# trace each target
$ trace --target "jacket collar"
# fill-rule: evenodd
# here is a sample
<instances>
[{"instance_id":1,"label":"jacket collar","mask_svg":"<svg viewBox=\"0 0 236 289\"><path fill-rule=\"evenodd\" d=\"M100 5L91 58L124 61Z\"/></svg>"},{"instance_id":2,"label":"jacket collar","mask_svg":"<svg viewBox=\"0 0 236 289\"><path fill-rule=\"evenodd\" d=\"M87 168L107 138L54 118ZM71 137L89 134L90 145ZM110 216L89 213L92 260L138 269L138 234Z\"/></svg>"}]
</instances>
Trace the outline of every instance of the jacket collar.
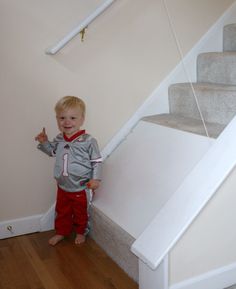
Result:
<instances>
[{"instance_id":1,"label":"jacket collar","mask_svg":"<svg viewBox=\"0 0 236 289\"><path fill-rule=\"evenodd\" d=\"M79 131L70 137L68 138L64 133L63 136L65 141L70 142L71 142L80 136L84 134L85 134L85 130L81 130Z\"/></svg>"}]
</instances>

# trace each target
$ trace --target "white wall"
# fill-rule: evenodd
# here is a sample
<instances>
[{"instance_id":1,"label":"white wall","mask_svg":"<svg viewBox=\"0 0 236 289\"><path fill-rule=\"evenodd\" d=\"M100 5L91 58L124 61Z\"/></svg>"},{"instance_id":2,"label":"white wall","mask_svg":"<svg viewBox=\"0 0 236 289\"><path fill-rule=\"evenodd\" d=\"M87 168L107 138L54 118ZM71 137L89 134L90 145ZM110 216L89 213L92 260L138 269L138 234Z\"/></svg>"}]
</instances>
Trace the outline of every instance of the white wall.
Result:
<instances>
[{"instance_id":1,"label":"white wall","mask_svg":"<svg viewBox=\"0 0 236 289\"><path fill-rule=\"evenodd\" d=\"M2 69L0 79L1 103L0 111L2 118L0 124L2 135L0 158L2 163L0 178L1 189L0 202L0 221L21 218L46 212L54 202L55 194L55 186L52 176L53 160L37 151L34 136L46 125L49 136L53 137L57 132L53 109L55 103L60 97L70 94L79 95L86 101L88 108L87 119L85 125L89 132L96 136L102 148L136 110L162 80L178 63L179 57L168 24L162 1L126 0L118 1L93 24L89 27L83 44L76 38L56 56L45 55L44 50L59 39L90 11L103 1L91 1L84 1L66 0L68 1L0 0L1 16L0 24L1 40L0 52ZM209 28L234 0L176 0L167 1L185 54Z\"/></svg>"},{"instance_id":2,"label":"white wall","mask_svg":"<svg viewBox=\"0 0 236 289\"><path fill-rule=\"evenodd\" d=\"M235 226L236 212L235 208L236 198L235 190L236 186L236 170L234 170L213 198L188 230L183 237L176 245L170 253L170 283L174 284L190 278L197 277L209 271L227 266L232 263L235 263L236 257L236 251L235 247L236 233Z\"/></svg>"}]
</instances>

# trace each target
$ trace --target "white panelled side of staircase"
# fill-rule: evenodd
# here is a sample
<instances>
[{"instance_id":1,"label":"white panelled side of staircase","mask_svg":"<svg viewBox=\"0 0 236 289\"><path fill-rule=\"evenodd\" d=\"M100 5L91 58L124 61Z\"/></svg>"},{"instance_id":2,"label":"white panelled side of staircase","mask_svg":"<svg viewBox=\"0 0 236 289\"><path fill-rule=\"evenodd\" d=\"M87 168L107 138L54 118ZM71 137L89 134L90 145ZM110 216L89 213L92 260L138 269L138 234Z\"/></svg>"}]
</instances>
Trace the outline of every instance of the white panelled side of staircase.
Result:
<instances>
[{"instance_id":1,"label":"white panelled side of staircase","mask_svg":"<svg viewBox=\"0 0 236 289\"><path fill-rule=\"evenodd\" d=\"M174 129L168 128L145 121L141 121L129 136L105 162L103 172L103 181L97 193L94 201L94 205L136 239L138 237L181 183L185 177L199 160L203 156L214 141L214 139L210 139L203 136L197 135Z\"/></svg>"}]
</instances>

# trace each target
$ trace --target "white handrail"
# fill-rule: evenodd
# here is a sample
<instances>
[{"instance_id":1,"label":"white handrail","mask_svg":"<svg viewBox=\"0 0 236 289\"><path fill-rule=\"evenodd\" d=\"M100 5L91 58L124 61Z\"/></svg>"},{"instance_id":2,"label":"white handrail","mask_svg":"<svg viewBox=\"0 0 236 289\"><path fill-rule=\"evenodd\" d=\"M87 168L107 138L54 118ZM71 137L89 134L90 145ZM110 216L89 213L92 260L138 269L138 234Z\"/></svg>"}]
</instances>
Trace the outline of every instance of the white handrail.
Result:
<instances>
[{"instance_id":1,"label":"white handrail","mask_svg":"<svg viewBox=\"0 0 236 289\"><path fill-rule=\"evenodd\" d=\"M203 157L186 178L182 184L165 205L150 224L132 245L132 252L136 255L154 271L164 258L182 236L190 225L214 194L236 165L236 138L235 134L236 126L236 116L221 134Z\"/></svg>"},{"instance_id":2,"label":"white handrail","mask_svg":"<svg viewBox=\"0 0 236 289\"><path fill-rule=\"evenodd\" d=\"M53 55L55 54L61 49L71 40L79 33L84 29L96 18L106 10L115 0L107 0L99 7L89 16L84 20L83 20L81 24L80 24L76 27L63 38L50 48L46 50L46 54L50 54Z\"/></svg>"}]
</instances>

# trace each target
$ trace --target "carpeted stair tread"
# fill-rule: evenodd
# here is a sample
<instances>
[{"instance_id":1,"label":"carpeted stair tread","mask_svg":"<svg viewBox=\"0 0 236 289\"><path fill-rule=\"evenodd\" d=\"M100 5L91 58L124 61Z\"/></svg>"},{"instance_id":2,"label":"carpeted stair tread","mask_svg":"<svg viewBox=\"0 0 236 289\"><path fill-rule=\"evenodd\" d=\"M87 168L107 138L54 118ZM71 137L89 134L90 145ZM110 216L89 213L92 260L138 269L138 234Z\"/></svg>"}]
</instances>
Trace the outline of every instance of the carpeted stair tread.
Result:
<instances>
[{"instance_id":1,"label":"carpeted stair tread","mask_svg":"<svg viewBox=\"0 0 236 289\"><path fill-rule=\"evenodd\" d=\"M206 133L203 124L201 120L183 116L175 114L159 114L157 115L147 116L141 119L145 121L172 128L185 131L188 132L201 135L206 136ZM218 136L223 130L225 126L217 123L211 123L207 122L206 124L209 136L209 137L213 138L217 138Z\"/></svg>"}]
</instances>

